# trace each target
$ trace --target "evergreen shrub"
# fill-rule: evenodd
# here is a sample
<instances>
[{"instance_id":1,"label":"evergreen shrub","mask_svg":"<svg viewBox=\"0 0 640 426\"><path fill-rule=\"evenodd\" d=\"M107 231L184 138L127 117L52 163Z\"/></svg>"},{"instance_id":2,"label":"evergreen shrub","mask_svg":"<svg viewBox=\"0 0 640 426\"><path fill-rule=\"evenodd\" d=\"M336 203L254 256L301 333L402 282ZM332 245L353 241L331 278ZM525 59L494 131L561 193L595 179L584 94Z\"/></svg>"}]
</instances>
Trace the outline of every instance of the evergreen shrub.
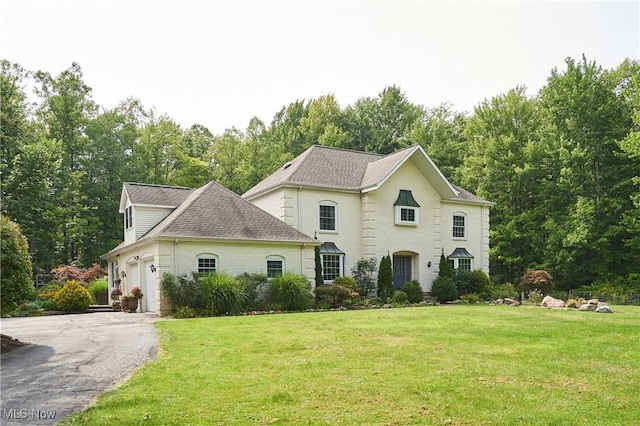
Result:
<instances>
[{"instance_id":1,"label":"evergreen shrub","mask_svg":"<svg viewBox=\"0 0 640 426\"><path fill-rule=\"evenodd\" d=\"M88 290L76 280L69 280L57 294L55 297L56 308L61 311L68 312L84 312L91 304L91 296Z\"/></svg>"},{"instance_id":2,"label":"evergreen shrub","mask_svg":"<svg viewBox=\"0 0 640 426\"><path fill-rule=\"evenodd\" d=\"M407 293L401 290L395 290L391 299L392 303L399 305L405 305L409 303L409 299Z\"/></svg>"},{"instance_id":3,"label":"evergreen shrub","mask_svg":"<svg viewBox=\"0 0 640 426\"><path fill-rule=\"evenodd\" d=\"M445 276L440 276L434 280L431 291L431 295L439 302L445 302L452 301L456 299L458 295L458 291L452 278Z\"/></svg>"},{"instance_id":4,"label":"evergreen shrub","mask_svg":"<svg viewBox=\"0 0 640 426\"><path fill-rule=\"evenodd\" d=\"M402 286L401 290L407 294L408 299L409 303L419 303L423 301L424 297L422 289L419 282L415 280L412 280L407 282Z\"/></svg>"}]
</instances>

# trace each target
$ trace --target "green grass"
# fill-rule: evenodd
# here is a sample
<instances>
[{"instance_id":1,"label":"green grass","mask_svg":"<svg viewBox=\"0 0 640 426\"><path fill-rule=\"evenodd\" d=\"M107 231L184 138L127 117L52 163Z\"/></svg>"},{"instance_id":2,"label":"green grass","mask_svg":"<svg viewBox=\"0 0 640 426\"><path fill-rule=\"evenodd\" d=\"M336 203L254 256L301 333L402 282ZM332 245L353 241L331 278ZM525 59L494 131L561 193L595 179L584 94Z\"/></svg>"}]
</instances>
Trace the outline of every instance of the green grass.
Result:
<instances>
[{"instance_id":1,"label":"green grass","mask_svg":"<svg viewBox=\"0 0 640 426\"><path fill-rule=\"evenodd\" d=\"M459 305L417 308L191 319L157 322L162 347L158 359L141 369L121 387L100 397L95 406L67 419L63 424L78 423L82 424L239 425L406 425L410 424L499 425L640 425L640 307L617 306L615 315L525 307Z\"/></svg>"}]
</instances>

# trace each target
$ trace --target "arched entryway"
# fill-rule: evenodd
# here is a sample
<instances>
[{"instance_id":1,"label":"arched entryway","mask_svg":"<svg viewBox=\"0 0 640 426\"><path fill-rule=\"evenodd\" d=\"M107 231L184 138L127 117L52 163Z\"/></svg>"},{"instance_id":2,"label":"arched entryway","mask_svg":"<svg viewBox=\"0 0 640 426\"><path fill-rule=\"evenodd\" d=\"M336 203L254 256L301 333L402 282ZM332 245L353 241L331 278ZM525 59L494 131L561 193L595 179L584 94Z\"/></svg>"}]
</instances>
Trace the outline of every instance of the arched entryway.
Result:
<instances>
[{"instance_id":1,"label":"arched entryway","mask_svg":"<svg viewBox=\"0 0 640 426\"><path fill-rule=\"evenodd\" d=\"M408 281L414 280L417 275L418 254L410 251L398 251L393 254L392 264L393 268L393 282L394 288L399 289Z\"/></svg>"}]
</instances>

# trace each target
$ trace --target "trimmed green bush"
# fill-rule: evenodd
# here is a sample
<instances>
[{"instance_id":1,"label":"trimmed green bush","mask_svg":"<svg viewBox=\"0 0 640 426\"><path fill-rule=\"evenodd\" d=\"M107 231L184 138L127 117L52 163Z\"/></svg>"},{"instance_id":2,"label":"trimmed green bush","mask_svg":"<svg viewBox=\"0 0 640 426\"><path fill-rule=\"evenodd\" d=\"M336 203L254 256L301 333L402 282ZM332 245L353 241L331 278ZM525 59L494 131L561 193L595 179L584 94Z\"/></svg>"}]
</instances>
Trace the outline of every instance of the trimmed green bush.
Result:
<instances>
[{"instance_id":1,"label":"trimmed green bush","mask_svg":"<svg viewBox=\"0 0 640 426\"><path fill-rule=\"evenodd\" d=\"M241 283L236 278L223 273L214 273L201 278L200 282L205 305L205 310L210 314L216 315L235 314L242 312L245 300L245 295Z\"/></svg>"},{"instance_id":2,"label":"trimmed green bush","mask_svg":"<svg viewBox=\"0 0 640 426\"><path fill-rule=\"evenodd\" d=\"M304 275L297 275L290 272L285 273L285 274L278 276L273 279L269 288L268 297L269 302L274 306L282 310L297 311L308 309L312 306L313 302L309 280Z\"/></svg>"},{"instance_id":3,"label":"trimmed green bush","mask_svg":"<svg viewBox=\"0 0 640 426\"><path fill-rule=\"evenodd\" d=\"M452 301L456 299L458 295L458 291L452 278L444 276L440 276L434 280L432 287L431 294L438 302L445 302Z\"/></svg>"},{"instance_id":4,"label":"trimmed green bush","mask_svg":"<svg viewBox=\"0 0 640 426\"><path fill-rule=\"evenodd\" d=\"M84 312L91 304L91 296L88 290L77 281L75 280L69 280L57 294L55 297L56 308L61 311L68 312Z\"/></svg>"},{"instance_id":5,"label":"trimmed green bush","mask_svg":"<svg viewBox=\"0 0 640 426\"><path fill-rule=\"evenodd\" d=\"M415 280L406 282L402 287L401 290L407 294L408 299L409 303L421 303L424 299L423 291L419 282Z\"/></svg>"}]
</instances>

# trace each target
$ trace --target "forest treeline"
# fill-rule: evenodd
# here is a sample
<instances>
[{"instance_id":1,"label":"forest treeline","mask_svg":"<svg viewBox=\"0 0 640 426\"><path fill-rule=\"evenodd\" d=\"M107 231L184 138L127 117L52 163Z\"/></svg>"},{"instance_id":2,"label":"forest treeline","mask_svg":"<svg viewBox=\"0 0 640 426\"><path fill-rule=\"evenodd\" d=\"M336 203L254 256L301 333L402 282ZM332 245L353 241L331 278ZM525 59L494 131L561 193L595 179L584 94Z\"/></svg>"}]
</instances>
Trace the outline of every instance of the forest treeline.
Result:
<instances>
[{"instance_id":1,"label":"forest treeline","mask_svg":"<svg viewBox=\"0 0 640 426\"><path fill-rule=\"evenodd\" d=\"M253 117L245 129L230 128L217 136L198 123L187 129L131 97L110 110L93 102L91 87L84 81L80 65L74 63L58 75L24 69L18 64L2 61L1 88L1 165L2 213L19 224L28 241L35 273L45 273L62 264L89 266L122 241L122 217L118 209L123 181L197 187L213 179L240 194L313 144L386 154L410 145L421 145L451 182L496 203L491 212L491 275L494 282L515 282L529 268L549 270L560 288L569 289L593 283L640 289L640 62L628 59L613 69L605 69L584 57L579 60L568 58L562 68L551 70L546 85L536 94L530 96L522 86L479 102L472 113L459 113L447 104L432 108L412 104L398 86L388 86L375 96L361 98L342 108L331 94L308 100L297 100L277 111L269 124Z\"/></svg>"}]
</instances>

